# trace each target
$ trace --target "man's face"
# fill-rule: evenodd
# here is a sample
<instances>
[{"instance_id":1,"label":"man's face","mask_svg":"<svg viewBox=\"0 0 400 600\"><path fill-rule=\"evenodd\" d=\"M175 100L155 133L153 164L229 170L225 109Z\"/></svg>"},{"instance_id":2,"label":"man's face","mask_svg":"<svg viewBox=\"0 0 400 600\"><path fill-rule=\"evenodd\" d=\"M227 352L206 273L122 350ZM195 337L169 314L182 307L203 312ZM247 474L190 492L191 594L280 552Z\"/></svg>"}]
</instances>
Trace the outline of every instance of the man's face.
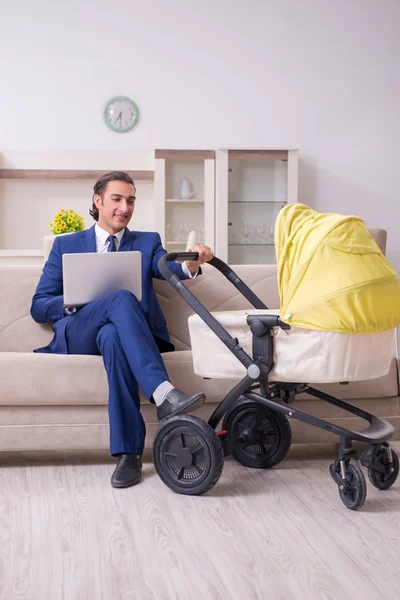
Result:
<instances>
[{"instance_id":1,"label":"man's face","mask_svg":"<svg viewBox=\"0 0 400 600\"><path fill-rule=\"evenodd\" d=\"M94 199L95 204L99 211L98 225L111 234L114 234L123 229L127 226L132 216L134 210L135 196L136 190L131 184L120 181L112 181L108 183L106 190L103 193L103 198L97 194Z\"/></svg>"}]
</instances>

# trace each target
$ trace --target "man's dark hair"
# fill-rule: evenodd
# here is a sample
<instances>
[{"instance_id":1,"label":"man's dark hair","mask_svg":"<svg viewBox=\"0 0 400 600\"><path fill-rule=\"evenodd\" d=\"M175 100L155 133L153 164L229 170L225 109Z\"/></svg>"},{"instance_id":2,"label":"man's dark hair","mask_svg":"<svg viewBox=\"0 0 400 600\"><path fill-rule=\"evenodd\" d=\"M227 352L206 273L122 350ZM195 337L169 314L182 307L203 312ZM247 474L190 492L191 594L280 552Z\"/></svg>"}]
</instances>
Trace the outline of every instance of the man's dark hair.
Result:
<instances>
[{"instance_id":1,"label":"man's dark hair","mask_svg":"<svg viewBox=\"0 0 400 600\"><path fill-rule=\"evenodd\" d=\"M105 191L108 185L112 181L121 181L130 184L135 188L134 182L130 176L125 172L121 171L110 171L103 174L97 181L94 186L94 191L92 199L92 208L88 211L95 221L98 221L99 217L99 213L98 209L95 204L94 200L95 194L103 197L102 195Z\"/></svg>"}]
</instances>

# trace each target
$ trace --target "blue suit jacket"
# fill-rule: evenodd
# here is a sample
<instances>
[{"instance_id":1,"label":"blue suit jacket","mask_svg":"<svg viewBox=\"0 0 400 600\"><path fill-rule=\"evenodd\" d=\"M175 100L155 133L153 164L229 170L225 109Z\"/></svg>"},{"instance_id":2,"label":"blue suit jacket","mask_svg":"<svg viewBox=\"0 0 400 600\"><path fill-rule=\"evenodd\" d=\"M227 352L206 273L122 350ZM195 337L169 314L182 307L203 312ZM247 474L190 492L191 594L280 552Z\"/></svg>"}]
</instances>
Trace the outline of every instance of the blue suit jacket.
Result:
<instances>
[{"instance_id":1,"label":"blue suit jacket","mask_svg":"<svg viewBox=\"0 0 400 600\"><path fill-rule=\"evenodd\" d=\"M62 263L62 255L68 253L96 252L95 226L89 229L70 235L56 237L32 300L30 312L33 319L38 323L53 322L54 338L48 346L34 351L63 354L68 353L65 332L66 323L69 316L64 316ZM130 231L126 229L120 244L119 251L127 251L136 250L142 253L142 298L140 303L151 333L169 343L169 338L165 319L158 302L152 283L153 278L164 279L158 268L158 261L166 251L162 246L159 233ZM168 264L172 271L176 273L180 279L188 279L181 266L173 261Z\"/></svg>"}]
</instances>

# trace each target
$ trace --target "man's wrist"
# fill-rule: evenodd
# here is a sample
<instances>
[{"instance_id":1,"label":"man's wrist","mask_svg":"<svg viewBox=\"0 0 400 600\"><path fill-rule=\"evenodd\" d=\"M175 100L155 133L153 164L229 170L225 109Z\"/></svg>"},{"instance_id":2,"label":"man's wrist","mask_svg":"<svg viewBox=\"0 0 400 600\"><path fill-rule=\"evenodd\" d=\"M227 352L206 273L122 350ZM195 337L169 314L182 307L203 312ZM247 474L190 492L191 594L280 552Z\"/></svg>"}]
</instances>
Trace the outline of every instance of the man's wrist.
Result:
<instances>
[{"instance_id":1,"label":"man's wrist","mask_svg":"<svg viewBox=\"0 0 400 600\"><path fill-rule=\"evenodd\" d=\"M195 274L198 270L198 265L194 266L189 262L191 261L186 261L186 265L189 271L193 274Z\"/></svg>"},{"instance_id":2,"label":"man's wrist","mask_svg":"<svg viewBox=\"0 0 400 600\"><path fill-rule=\"evenodd\" d=\"M185 261L182 265L183 272L189 277L191 278L195 278L197 276L198 272L198 266L194 272L190 270L190 269L188 265L188 261Z\"/></svg>"}]
</instances>

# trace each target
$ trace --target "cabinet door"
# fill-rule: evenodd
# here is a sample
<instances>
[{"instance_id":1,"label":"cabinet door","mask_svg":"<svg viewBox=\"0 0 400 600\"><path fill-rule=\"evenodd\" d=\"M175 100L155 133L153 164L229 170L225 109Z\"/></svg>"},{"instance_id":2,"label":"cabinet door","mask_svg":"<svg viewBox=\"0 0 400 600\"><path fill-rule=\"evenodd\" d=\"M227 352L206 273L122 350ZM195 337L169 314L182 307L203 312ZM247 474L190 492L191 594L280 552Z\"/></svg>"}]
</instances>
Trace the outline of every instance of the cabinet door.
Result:
<instances>
[{"instance_id":1,"label":"cabinet door","mask_svg":"<svg viewBox=\"0 0 400 600\"><path fill-rule=\"evenodd\" d=\"M216 154L216 254L231 265L240 264L272 264L276 262L274 240L274 230L277 214L284 205L290 202L297 202L297 150L218 150Z\"/></svg>"},{"instance_id":2,"label":"cabinet door","mask_svg":"<svg viewBox=\"0 0 400 600\"><path fill-rule=\"evenodd\" d=\"M156 220L157 230L161 236L164 247L169 251L184 251L196 243L205 243L214 249L215 243L215 222L214 211L215 189L215 168L214 151L166 150L157 150L155 162L155 180Z\"/></svg>"}]
</instances>

